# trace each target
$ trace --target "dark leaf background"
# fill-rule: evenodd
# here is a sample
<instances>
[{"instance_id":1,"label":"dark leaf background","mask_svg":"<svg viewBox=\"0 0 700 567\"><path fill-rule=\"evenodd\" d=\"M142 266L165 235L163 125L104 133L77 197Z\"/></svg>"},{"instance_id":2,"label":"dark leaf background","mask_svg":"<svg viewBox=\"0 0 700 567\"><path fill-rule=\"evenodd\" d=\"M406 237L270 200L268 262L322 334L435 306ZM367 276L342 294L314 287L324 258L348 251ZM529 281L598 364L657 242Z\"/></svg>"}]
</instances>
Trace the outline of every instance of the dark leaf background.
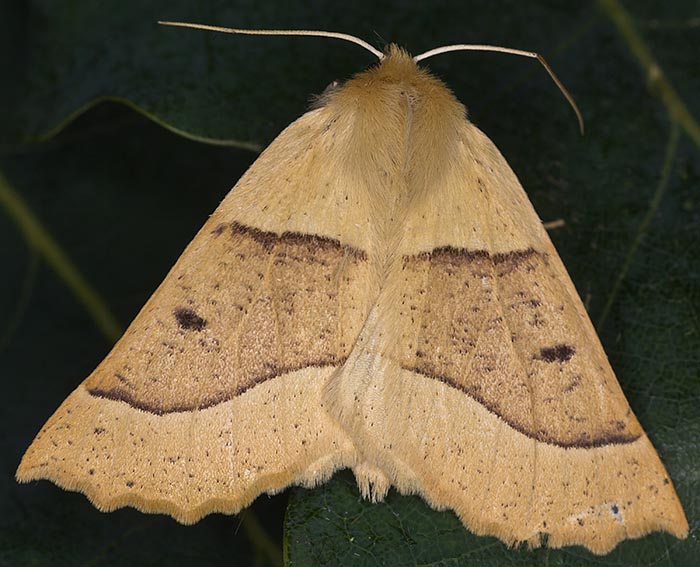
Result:
<instances>
[{"instance_id":1,"label":"dark leaf background","mask_svg":"<svg viewBox=\"0 0 700 567\"><path fill-rule=\"evenodd\" d=\"M700 7L696 0L607 0L580 2L495 0L422 2L378 0L349 3L229 1L0 1L0 318L0 375L4 383L0 419L0 565L281 565L490 565L698 565L700 510L700 150ZM434 512L419 499L391 493L384 504L363 503L347 471L315 490L293 489L274 497L262 496L238 517L212 516L191 527L128 509L101 515L82 495L65 492L46 482L18 486L12 477L24 450L54 409L109 351L110 345L147 299L192 236L265 144L306 108L310 94L371 64L373 57L356 46L325 39L235 37L157 26L158 18L257 28L318 28L352 32L381 47L394 40L415 53L453 42L493 43L543 52L577 99L587 122L587 135L580 137L572 111L534 61L492 54L447 54L428 62L466 104L473 119L503 151L544 221L565 220L551 235L597 327L624 391L673 478L691 525L685 542L660 533L623 543L605 558L577 547L555 550L508 549L495 539L470 535L451 512Z\"/></svg>"}]
</instances>

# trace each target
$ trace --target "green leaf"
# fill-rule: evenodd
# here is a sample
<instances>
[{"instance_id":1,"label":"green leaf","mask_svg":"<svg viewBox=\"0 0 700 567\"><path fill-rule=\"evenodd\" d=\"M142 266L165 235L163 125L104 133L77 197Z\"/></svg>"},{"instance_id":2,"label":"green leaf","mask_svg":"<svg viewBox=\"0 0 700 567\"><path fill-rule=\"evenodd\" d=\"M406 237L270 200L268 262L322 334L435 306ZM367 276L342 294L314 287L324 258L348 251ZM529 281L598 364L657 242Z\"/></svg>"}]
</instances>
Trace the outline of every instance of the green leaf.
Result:
<instances>
[{"instance_id":1,"label":"green leaf","mask_svg":"<svg viewBox=\"0 0 700 567\"><path fill-rule=\"evenodd\" d=\"M122 101L168 128L191 137L247 147L263 145L304 110L310 95L370 64L374 58L356 46L324 39L235 37L158 27L155 20L168 19L247 27L324 28L354 33L382 47L383 39L399 42L415 53L451 42L493 43L542 52L575 97L586 119L587 135L581 139L571 110L536 62L498 55L448 54L428 62L469 107L471 118L500 146L544 221L562 218L566 224L551 235L596 324L624 391L673 478L691 524L691 536L682 542L661 534L623 543L603 559L578 548L547 550L508 549L495 539L470 535L451 512L434 512L418 498L391 493L383 505L363 502L347 471L316 490L293 489L285 526L286 557L289 565L695 565L700 554L697 534L700 512L698 495L700 367L700 154L688 123L681 122L679 142L667 161L672 133L670 100L659 84L670 85L694 121L700 114L700 75L697 71L697 5L689 0L623 3L637 33L663 73L648 85L649 68L613 14L618 2L585 3L493 1L419 3L378 0L347 5L319 2L146 2L31 2L8 0L0 5L0 69L7 80L0 91L0 122L0 168L19 197L124 326L135 315L191 237L255 156L181 140L120 107L100 105L66 128L75 115L105 99ZM4 409L0 416L1 456L0 565L52 565L269 564L275 559L258 531L246 527L245 517L211 517L190 528L128 509L102 516L83 498L42 482L20 487L11 479L22 453L51 412L110 349L80 301L34 247L28 245L9 213L0 217L0 373L5 379ZM279 545L284 497L261 497L251 509Z\"/></svg>"},{"instance_id":2,"label":"green leaf","mask_svg":"<svg viewBox=\"0 0 700 567\"><path fill-rule=\"evenodd\" d=\"M434 2L428 10L420 4L383 0L357 3L354 10L338 10L334 3L297 1L275 3L210 1L194 3L185 0L126 3L115 0L72 2L69 10L62 3L10 0L3 5L6 33L1 39L10 88L2 90L3 103L14 111L5 115L0 141L10 144L48 138L73 117L103 99L125 102L178 132L214 142L244 144L267 142L305 107L311 93L320 93L331 80L348 76L376 60L371 54L349 43L319 38L280 38L235 36L159 26L157 20L181 20L244 27L326 28L354 33L383 47L386 41L397 41L417 54L443 42L488 42L543 51L556 66L556 57L572 40L571 34L582 34L600 16L588 7L562 9L556 1L544 2L523 10L515 0L483 1L462 6ZM542 69L534 62L497 55L456 54L431 61L430 66L443 71L450 84L471 96L466 101L475 113L503 113L504 103L519 114L528 111L521 100L525 90L514 91L513 77L535 76L534 84L548 104L538 104L540 114L569 130L572 114ZM561 77L576 91L576 65ZM540 26L521 26L523 18ZM480 25L463 25L476 20Z\"/></svg>"},{"instance_id":3,"label":"green leaf","mask_svg":"<svg viewBox=\"0 0 700 567\"><path fill-rule=\"evenodd\" d=\"M131 106L178 133L198 140L256 148L261 140L269 140L283 124L290 122L306 106L310 92L321 92L334 77L333 70L347 74L374 59L349 44L335 44L333 52L318 49L318 40L302 39L290 43L287 39L236 37L157 25L159 20L203 21L259 28L262 22L293 25L292 16L300 26L318 23L323 14L336 11L330 5L313 13L290 2L273 9L254 3L247 5L217 2L192 3L185 0L146 2L73 2L69 10L64 3L11 1L4 8L7 22L15 22L3 37L11 88L3 92L3 102L15 111L2 117L8 122L0 127L0 141L8 144L46 139L65 126L67 122L102 100L116 100ZM363 32L372 35L369 26Z\"/></svg>"}]
</instances>

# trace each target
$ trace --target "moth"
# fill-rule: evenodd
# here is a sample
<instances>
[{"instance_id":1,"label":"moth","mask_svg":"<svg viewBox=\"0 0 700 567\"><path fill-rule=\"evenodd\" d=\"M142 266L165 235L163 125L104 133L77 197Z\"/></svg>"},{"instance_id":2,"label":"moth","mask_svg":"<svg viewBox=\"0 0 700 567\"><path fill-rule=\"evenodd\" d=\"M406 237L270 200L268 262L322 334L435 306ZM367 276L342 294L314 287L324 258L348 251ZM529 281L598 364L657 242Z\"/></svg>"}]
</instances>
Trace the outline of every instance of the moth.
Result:
<instances>
[{"instance_id":1,"label":"moth","mask_svg":"<svg viewBox=\"0 0 700 567\"><path fill-rule=\"evenodd\" d=\"M326 92L314 108L286 128L252 165L198 233L106 359L60 406L27 450L16 474L20 482L46 478L66 489L83 492L103 512L129 505L146 512L167 514L188 525L213 512L236 513L262 493L275 493L290 485L317 486L341 468L352 468L363 497L380 502L392 486L404 494L420 494L432 508L453 510L472 533L494 535L508 544L582 545L598 555L608 552L621 540L661 530L685 538L689 527L669 476L625 398L574 285L517 178L493 143L466 116L465 108L439 79L417 64L429 55L466 46L448 46L414 57L392 44L384 54L351 36L379 57L378 64Z\"/></svg>"}]
</instances>

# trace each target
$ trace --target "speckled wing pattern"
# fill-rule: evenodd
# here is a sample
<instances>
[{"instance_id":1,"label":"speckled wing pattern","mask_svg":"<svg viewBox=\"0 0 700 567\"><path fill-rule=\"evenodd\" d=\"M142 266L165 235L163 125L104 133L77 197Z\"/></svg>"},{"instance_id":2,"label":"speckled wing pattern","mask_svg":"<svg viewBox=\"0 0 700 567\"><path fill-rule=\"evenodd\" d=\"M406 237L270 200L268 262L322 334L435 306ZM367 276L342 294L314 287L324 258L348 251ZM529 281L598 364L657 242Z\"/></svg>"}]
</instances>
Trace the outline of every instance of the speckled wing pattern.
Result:
<instances>
[{"instance_id":1,"label":"speckled wing pattern","mask_svg":"<svg viewBox=\"0 0 700 567\"><path fill-rule=\"evenodd\" d=\"M363 237L345 231L343 207L353 207L352 215L363 214L363 202L317 174L313 185L307 171L298 172L300 187L290 178L265 178L271 164L286 160L315 169L314 152L328 152L317 132L323 125L317 112L305 116L277 139L207 222L106 359L69 397L44 426L22 460L17 476L22 481L47 478L65 488L84 492L103 511L130 504L144 511L167 513L188 524L213 511L237 512L262 492L275 492L292 483L312 486L326 479L336 468L353 465L356 451L350 439L326 414L320 404L320 388L347 357L365 320L374 285L366 251L359 247ZM310 210L339 191L337 208L324 225L301 231L307 215L303 205L296 206L296 216L286 212L289 200L298 201L302 190L304 203ZM267 221L276 218L276 232L250 219L263 210ZM258 190L267 182L268 192Z\"/></svg>"},{"instance_id":2,"label":"speckled wing pattern","mask_svg":"<svg viewBox=\"0 0 700 567\"><path fill-rule=\"evenodd\" d=\"M363 496L380 501L392 485L404 493L420 493L434 508L454 510L466 526L477 534L491 534L510 544L583 545L595 553L606 553L621 540L660 530L685 538L688 524L667 473L626 400L566 270L513 172L490 140L466 119L464 109L445 86L393 46L381 64L325 95L319 105L287 128L253 165L200 231L110 354L49 419L25 455L16 475L20 481L47 478L67 489L83 491L102 511L128 505L150 512L164 512L187 524L211 512L236 513L262 492L274 493L293 483L310 486L326 481L337 468L352 467Z\"/></svg>"},{"instance_id":3,"label":"speckled wing pattern","mask_svg":"<svg viewBox=\"0 0 700 567\"><path fill-rule=\"evenodd\" d=\"M360 454L355 473L366 497L380 500L391 485L406 493L420 493L434 508L452 508L473 533L495 535L509 544L526 541L532 546L584 545L596 553L608 553L621 539L639 537L653 530L665 530L683 538L688 525L667 473L625 399L583 305L557 253L514 174L493 144L474 126L465 122L461 130L461 150L454 173L445 172L442 185L432 187L429 196L413 198L401 221L403 233L384 286L348 361L326 386L324 400L330 411L351 434Z\"/></svg>"}]
</instances>

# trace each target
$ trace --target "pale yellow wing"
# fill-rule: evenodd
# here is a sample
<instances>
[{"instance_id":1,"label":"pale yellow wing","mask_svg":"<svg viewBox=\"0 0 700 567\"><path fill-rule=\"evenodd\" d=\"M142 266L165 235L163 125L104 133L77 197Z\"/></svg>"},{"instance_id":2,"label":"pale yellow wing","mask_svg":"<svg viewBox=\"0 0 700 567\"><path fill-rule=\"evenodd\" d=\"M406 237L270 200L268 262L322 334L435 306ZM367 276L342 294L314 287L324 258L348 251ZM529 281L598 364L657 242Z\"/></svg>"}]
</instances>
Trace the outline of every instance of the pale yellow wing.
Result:
<instances>
[{"instance_id":1,"label":"pale yellow wing","mask_svg":"<svg viewBox=\"0 0 700 567\"><path fill-rule=\"evenodd\" d=\"M668 475L626 401L583 306L566 271L518 181L496 148L477 128L464 120L457 160L445 163L441 183L415 195L404 212L402 237L381 294L356 347L342 371L330 383L324 394L331 411L352 435L360 454L354 470L364 494L380 499L390 484L405 493L420 493L433 507L453 509L473 533L494 535L509 543L525 541L537 546L545 540L550 547L580 544L597 553L606 553L620 541L661 529L683 538L687 532L687 522Z\"/></svg>"},{"instance_id":2,"label":"pale yellow wing","mask_svg":"<svg viewBox=\"0 0 700 567\"><path fill-rule=\"evenodd\" d=\"M316 484L343 465L353 467L363 494L379 500L393 483L402 492L418 492L435 508L452 508L474 533L495 535L509 543L580 544L602 554L622 539L661 529L684 538L688 525L668 476L626 401L570 279L512 171L490 141L464 118L464 109L441 84L394 45L380 64L323 98L323 106L294 123L266 151L217 210L104 363L73 393L41 432L20 465L18 479L48 478L65 487L82 490L103 510L129 504L148 511L164 511L187 523L211 511L235 512L261 492L275 492L290 483Z\"/></svg>"},{"instance_id":3,"label":"pale yellow wing","mask_svg":"<svg viewBox=\"0 0 700 567\"><path fill-rule=\"evenodd\" d=\"M343 156L328 128L333 116L318 108L291 125L261 156L207 222L106 359L62 404L28 449L17 472L18 480L48 479L65 488L84 492L102 511L128 505L150 512L165 512L188 524L213 511L236 512L262 492L276 492L291 483L311 485L324 481L335 469L355 463L354 443L327 416L320 405L321 386L348 355L364 321L378 284L368 265L373 246L364 229L372 207L362 193L326 168Z\"/></svg>"}]
</instances>

